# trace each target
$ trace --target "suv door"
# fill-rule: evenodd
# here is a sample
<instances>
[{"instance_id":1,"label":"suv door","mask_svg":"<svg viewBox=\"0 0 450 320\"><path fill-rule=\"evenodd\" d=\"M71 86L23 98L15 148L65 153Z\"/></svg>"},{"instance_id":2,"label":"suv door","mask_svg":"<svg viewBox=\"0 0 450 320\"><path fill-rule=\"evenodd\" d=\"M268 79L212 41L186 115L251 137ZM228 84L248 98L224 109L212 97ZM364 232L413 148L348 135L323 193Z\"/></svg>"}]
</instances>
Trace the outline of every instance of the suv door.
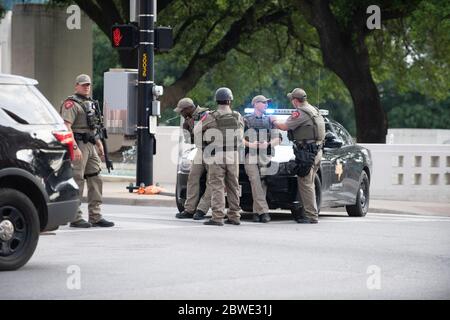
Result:
<instances>
[{"instance_id":1,"label":"suv door","mask_svg":"<svg viewBox=\"0 0 450 320\"><path fill-rule=\"evenodd\" d=\"M330 150L333 156L334 172L332 176L333 183L330 188L331 191L336 193L336 199L339 204L348 204L354 196L354 192L351 192L352 188L352 184L349 178L350 168L351 170L354 160L354 151L353 153L354 145L353 140L349 133L339 124L335 122L330 122L331 126L338 139L342 141L342 147Z\"/></svg>"},{"instance_id":2,"label":"suv door","mask_svg":"<svg viewBox=\"0 0 450 320\"><path fill-rule=\"evenodd\" d=\"M323 177L324 176L328 177L324 187L324 201L331 205L342 205L348 203L347 173L347 168L350 151L349 153L350 148L353 144L351 137L344 128L335 122L331 121L326 124L327 129L327 133L333 133L337 140L342 142L342 147L325 147L324 152L324 158L322 166L324 171Z\"/></svg>"}]
</instances>

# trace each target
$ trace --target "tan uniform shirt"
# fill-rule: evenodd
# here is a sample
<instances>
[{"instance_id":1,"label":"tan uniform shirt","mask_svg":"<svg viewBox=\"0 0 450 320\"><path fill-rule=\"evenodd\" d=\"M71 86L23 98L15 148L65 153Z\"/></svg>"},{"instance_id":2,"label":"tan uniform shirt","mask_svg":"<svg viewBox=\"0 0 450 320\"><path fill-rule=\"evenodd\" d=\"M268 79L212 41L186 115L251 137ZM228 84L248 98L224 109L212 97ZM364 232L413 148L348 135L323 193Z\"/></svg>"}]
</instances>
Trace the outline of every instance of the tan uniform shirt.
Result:
<instances>
[{"instance_id":1,"label":"tan uniform shirt","mask_svg":"<svg viewBox=\"0 0 450 320\"><path fill-rule=\"evenodd\" d=\"M203 115L199 122L194 129L194 134L196 137L196 144L203 140L198 138L198 137L202 136L203 132L209 129L217 128L216 118L209 112ZM236 161L236 151L228 152L218 151L214 157L221 158L224 154L232 160L230 161ZM228 114L233 112L230 107L219 107L219 108L216 112L220 115ZM240 114L239 119L241 133L241 137L239 141L242 141L243 137L244 125L244 121L242 116Z\"/></svg>"},{"instance_id":2,"label":"tan uniform shirt","mask_svg":"<svg viewBox=\"0 0 450 320\"><path fill-rule=\"evenodd\" d=\"M67 99L63 104L61 108L61 115L64 121L69 122L72 126L72 131L76 133L87 133L91 132L88 126L86 113L81 105L73 100Z\"/></svg>"},{"instance_id":3,"label":"tan uniform shirt","mask_svg":"<svg viewBox=\"0 0 450 320\"><path fill-rule=\"evenodd\" d=\"M298 109L297 110L293 112L291 116L286 120L286 124L289 130L294 130L300 126L307 124L310 121L312 121L310 117L304 112Z\"/></svg>"}]
</instances>

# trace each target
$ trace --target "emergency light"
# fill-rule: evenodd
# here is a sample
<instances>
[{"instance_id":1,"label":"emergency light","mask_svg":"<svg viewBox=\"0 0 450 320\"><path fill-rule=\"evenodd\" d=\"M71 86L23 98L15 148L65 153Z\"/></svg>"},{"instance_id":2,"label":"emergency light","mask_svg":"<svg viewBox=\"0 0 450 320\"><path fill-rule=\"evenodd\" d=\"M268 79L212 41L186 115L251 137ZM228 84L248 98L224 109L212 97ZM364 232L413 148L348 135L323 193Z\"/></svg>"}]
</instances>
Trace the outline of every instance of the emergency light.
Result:
<instances>
[{"instance_id":1,"label":"emergency light","mask_svg":"<svg viewBox=\"0 0 450 320\"><path fill-rule=\"evenodd\" d=\"M281 115L291 115L297 109L266 109L266 114ZM244 111L245 114L249 114L254 113L254 108L245 108ZM324 109L320 109L320 114L323 116L327 116L329 115L329 111Z\"/></svg>"}]
</instances>

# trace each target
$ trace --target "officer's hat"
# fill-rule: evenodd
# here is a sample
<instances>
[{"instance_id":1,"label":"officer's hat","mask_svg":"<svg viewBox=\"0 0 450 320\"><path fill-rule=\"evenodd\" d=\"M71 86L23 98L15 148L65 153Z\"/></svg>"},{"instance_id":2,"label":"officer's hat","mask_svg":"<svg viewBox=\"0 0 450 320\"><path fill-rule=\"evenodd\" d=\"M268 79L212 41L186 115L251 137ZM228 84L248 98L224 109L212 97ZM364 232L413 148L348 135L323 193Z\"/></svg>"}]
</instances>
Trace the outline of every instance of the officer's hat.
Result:
<instances>
[{"instance_id":1,"label":"officer's hat","mask_svg":"<svg viewBox=\"0 0 450 320\"><path fill-rule=\"evenodd\" d=\"M292 101L294 99L299 99L300 101L304 101L307 99L307 95L305 91L304 90L300 88L296 88L290 93L286 96Z\"/></svg>"},{"instance_id":2,"label":"officer's hat","mask_svg":"<svg viewBox=\"0 0 450 320\"><path fill-rule=\"evenodd\" d=\"M252 101L252 106L253 106L257 103L261 102L265 103L266 102L270 102L273 100L269 98L266 98L266 97L262 95L257 95L259 96L255 96Z\"/></svg>"},{"instance_id":3,"label":"officer's hat","mask_svg":"<svg viewBox=\"0 0 450 320\"><path fill-rule=\"evenodd\" d=\"M195 107L195 105L192 99L188 98L182 98L178 103L177 108L174 109L174 112L179 113L183 110L187 108Z\"/></svg>"},{"instance_id":4,"label":"officer's hat","mask_svg":"<svg viewBox=\"0 0 450 320\"><path fill-rule=\"evenodd\" d=\"M81 85L87 84L91 84L92 82L91 83L91 79L88 75L84 74L80 74L82 75L77 76L76 80L76 84Z\"/></svg>"}]
</instances>

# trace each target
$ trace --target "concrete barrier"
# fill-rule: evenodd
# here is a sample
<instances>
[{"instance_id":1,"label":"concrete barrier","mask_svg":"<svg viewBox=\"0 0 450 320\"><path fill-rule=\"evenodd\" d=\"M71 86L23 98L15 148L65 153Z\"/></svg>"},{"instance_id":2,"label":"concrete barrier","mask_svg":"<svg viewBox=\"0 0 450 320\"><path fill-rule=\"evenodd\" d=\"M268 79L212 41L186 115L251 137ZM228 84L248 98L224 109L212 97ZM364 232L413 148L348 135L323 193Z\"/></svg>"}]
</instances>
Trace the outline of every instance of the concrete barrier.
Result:
<instances>
[{"instance_id":1,"label":"concrete barrier","mask_svg":"<svg viewBox=\"0 0 450 320\"><path fill-rule=\"evenodd\" d=\"M397 145L375 144L361 144L372 152L373 168L371 186L371 198L376 199L412 201L424 201L449 202L450 196L450 145ZM154 182L164 185L176 183L179 137L179 127L159 127L157 135L157 153L154 159ZM135 173L135 165L126 164L122 166L118 164L116 169L126 169L133 182Z\"/></svg>"},{"instance_id":2,"label":"concrete barrier","mask_svg":"<svg viewBox=\"0 0 450 320\"><path fill-rule=\"evenodd\" d=\"M425 145L434 144L450 144L450 130L446 129L409 129L405 128L397 129L389 129L386 140L388 144L427 144Z\"/></svg>"},{"instance_id":3,"label":"concrete barrier","mask_svg":"<svg viewBox=\"0 0 450 320\"><path fill-rule=\"evenodd\" d=\"M449 202L450 196L450 145L395 145L373 144L361 144L371 151L373 162L373 172L371 186L371 197L377 199L415 201L426 201Z\"/></svg>"},{"instance_id":4,"label":"concrete barrier","mask_svg":"<svg viewBox=\"0 0 450 320\"><path fill-rule=\"evenodd\" d=\"M179 127L165 127L163 126L158 128L156 136L156 150L157 152L153 159L154 183L159 183L164 185L176 183L178 157L179 135ZM103 169L103 175L107 181L111 180L116 182L119 177L121 181L135 182L136 168L136 163L114 163L114 170L111 174L107 174L106 168ZM110 175L113 179L109 179Z\"/></svg>"}]
</instances>

